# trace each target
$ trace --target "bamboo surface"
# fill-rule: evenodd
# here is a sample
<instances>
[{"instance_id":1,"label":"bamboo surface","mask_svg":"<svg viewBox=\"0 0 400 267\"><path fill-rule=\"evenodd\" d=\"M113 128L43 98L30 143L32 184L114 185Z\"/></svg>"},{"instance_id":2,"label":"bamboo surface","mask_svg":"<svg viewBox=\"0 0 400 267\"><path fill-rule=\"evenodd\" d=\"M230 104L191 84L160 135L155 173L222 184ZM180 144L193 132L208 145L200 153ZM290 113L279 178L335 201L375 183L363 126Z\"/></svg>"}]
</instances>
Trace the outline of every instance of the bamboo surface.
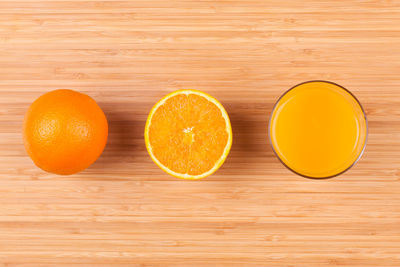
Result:
<instances>
[{"instance_id":1,"label":"bamboo surface","mask_svg":"<svg viewBox=\"0 0 400 267\"><path fill-rule=\"evenodd\" d=\"M308 266L400 266L400 1L333 1L180 0L104 1L2 0L0 4L0 266L14 267L67 266ZM365 154L356 166L341 176L327 180L310 180L294 175L282 165L274 155L267 140L267 123L273 104L284 91L298 83L314 79L322 79L336 82L352 91L364 106L369 120L369 139ZM145 120L152 105L168 92L183 88L199 89L215 96L226 108L230 116L234 133L232 150L226 162L217 173L201 181L184 181L164 174L151 160L146 151L143 136ZM69 88L91 95L106 113L109 123L109 139L104 153L95 164L82 173L70 176L59 176L46 173L34 166L23 147L21 129L24 114L31 102L43 93L59 88Z\"/></svg>"}]
</instances>

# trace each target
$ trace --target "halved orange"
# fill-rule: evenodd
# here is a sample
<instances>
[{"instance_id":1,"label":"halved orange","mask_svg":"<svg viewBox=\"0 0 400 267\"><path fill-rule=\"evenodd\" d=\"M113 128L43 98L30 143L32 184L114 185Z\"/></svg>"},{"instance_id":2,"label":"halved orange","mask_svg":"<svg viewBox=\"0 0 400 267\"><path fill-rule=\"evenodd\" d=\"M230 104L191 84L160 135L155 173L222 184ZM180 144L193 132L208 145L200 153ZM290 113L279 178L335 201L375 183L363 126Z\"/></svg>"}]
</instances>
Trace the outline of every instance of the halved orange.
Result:
<instances>
[{"instance_id":1,"label":"halved orange","mask_svg":"<svg viewBox=\"0 0 400 267\"><path fill-rule=\"evenodd\" d=\"M213 97L205 93L195 90L179 90L167 95L154 105L148 116L145 128L145 139L146 147L153 161L163 170L169 174L179 178L188 179L198 179L203 178L212 174L222 165L230 151L232 140L232 133L230 121L227 113L222 105Z\"/></svg>"}]
</instances>

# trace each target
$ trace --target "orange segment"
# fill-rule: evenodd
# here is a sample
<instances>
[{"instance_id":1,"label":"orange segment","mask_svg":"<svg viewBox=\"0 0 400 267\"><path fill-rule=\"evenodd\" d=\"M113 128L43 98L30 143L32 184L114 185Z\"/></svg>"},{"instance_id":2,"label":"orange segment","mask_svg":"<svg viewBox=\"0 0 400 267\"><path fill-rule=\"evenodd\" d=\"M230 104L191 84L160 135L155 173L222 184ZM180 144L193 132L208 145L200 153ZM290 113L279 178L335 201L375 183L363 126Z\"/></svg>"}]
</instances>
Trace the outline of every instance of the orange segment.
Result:
<instances>
[{"instance_id":1,"label":"orange segment","mask_svg":"<svg viewBox=\"0 0 400 267\"><path fill-rule=\"evenodd\" d=\"M187 179L197 179L205 177L213 173L222 165L228 154L232 143L232 136L229 118L223 106L214 98L202 92L193 90L181 90L172 93L160 100L153 108L148 117L145 130L145 139L147 149L152 159L161 169L174 176Z\"/></svg>"}]
</instances>

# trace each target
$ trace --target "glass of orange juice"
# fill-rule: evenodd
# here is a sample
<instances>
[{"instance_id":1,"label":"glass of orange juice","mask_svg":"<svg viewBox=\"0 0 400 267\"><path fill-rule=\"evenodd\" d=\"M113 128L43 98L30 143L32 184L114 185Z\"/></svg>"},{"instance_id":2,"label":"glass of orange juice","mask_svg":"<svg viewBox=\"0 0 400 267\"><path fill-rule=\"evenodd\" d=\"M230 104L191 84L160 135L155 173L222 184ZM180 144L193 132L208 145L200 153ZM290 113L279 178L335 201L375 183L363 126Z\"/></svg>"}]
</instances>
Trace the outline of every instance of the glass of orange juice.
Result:
<instances>
[{"instance_id":1,"label":"glass of orange juice","mask_svg":"<svg viewBox=\"0 0 400 267\"><path fill-rule=\"evenodd\" d=\"M367 140L367 119L364 111L360 103L352 93L340 85L325 81L310 81L296 85L283 94L274 106L269 123L269 136L274 152L283 164L295 173L308 178L328 178L336 176L346 171L356 163L363 153Z\"/></svg>"}]
</instances>

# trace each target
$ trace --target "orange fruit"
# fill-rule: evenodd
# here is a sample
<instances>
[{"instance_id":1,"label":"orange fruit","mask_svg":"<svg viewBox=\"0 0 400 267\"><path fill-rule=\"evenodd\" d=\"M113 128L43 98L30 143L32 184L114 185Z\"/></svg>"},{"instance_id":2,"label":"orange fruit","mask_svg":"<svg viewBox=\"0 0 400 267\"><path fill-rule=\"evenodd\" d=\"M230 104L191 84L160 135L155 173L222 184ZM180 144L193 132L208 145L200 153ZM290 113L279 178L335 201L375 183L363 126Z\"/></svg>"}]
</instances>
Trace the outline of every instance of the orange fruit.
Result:
<instances>
[{"instance_id":1,"label":"orange fruit","mask_svg":"<svg viewBox=\"0 0 400 267\"><path fill-rule=\"evenodd\" d=\"M76 173L85 169L95 162L97 158L101 155L107 141L108 131L108 124L105 115L101 109L93 99L87 95L75 91L62 89L49 92L41 96L33 102L26 114L24 122L24 141L25 147L29 155L37 166L42 169L52 173L66 175Z\"/></svg>"},{"instance_id":2,"label":"orange fruit","mask_svg":"<svg viewBox=\"0 0 400 267\"><path fill-rule=\"evenodd\" d=\"M213 97L205 93L194 90L179 90L169 94L160 100L151 110L146 123L145 130L145 139L146 147L153 161L163 170L169 174L179 178L188 179L200 179L212 174L222 165L230 151L232 140L232 132L229 118L227 113L221 104Z\"/></svg>"}]
</instances>

